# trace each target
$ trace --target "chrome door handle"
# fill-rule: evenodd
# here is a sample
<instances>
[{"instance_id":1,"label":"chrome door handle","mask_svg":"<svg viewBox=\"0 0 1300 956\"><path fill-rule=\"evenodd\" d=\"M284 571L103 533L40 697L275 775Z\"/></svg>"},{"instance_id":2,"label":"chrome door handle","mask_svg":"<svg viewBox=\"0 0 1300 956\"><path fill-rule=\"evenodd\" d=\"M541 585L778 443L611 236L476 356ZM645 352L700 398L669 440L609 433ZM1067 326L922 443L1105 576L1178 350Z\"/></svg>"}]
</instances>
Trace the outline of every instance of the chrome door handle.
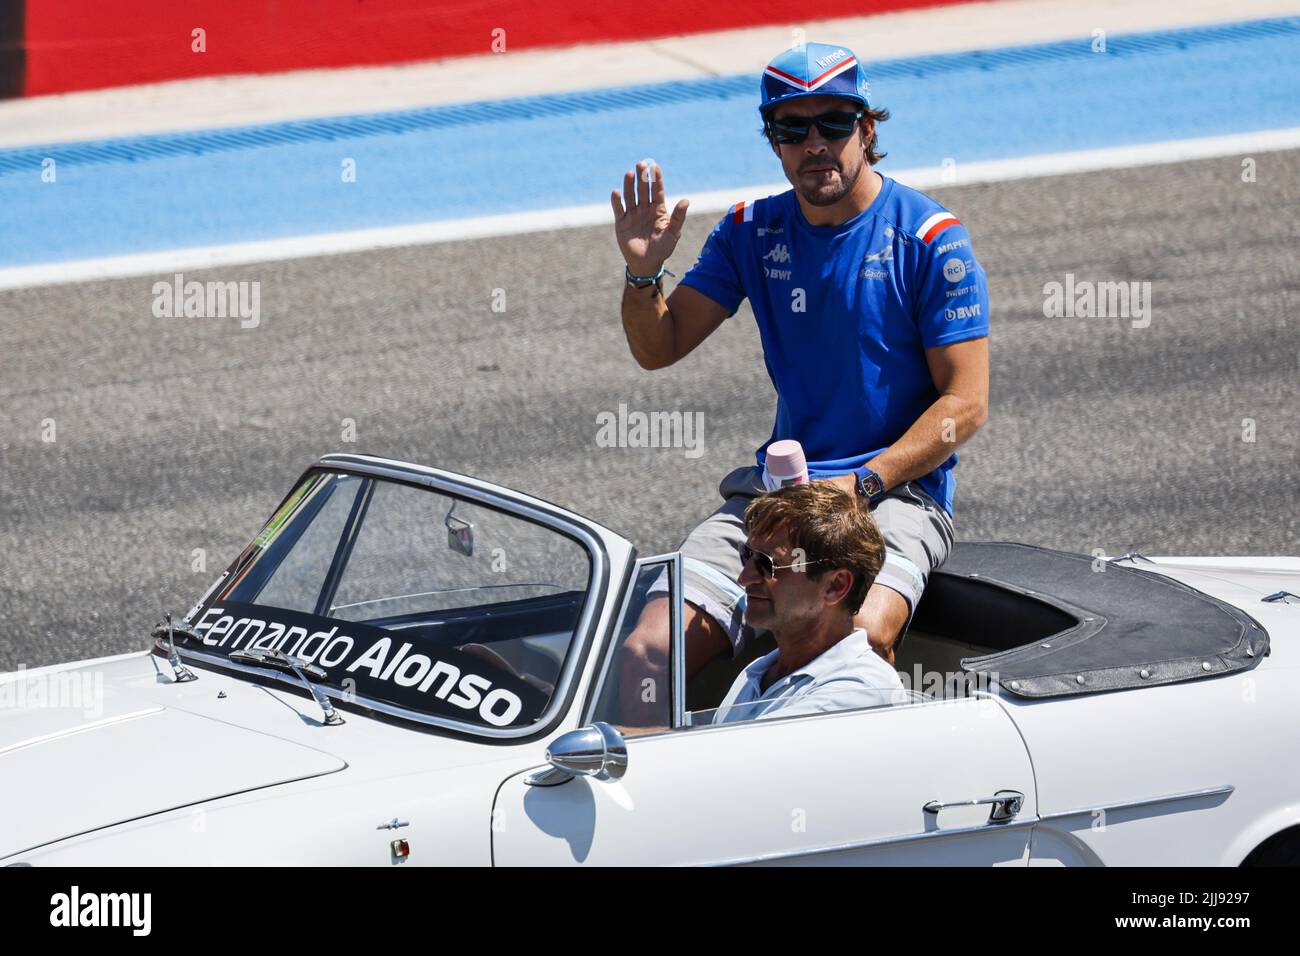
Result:
<instances>
[{"instance_id":1,"label":"chrome door handle","mask_svg":"<svg viewBox=\"0 0 1300 956\"><path fill-rule=\"evenodd\" d=\"M923 809L927 814L936 815L943 809L967 806L975 806L988 804L992 806L988 823L1002 823L1011 820L1019 814L1023 806L1024 794L1013 790L1000 790L994 796L962 801L946 801L933 800L925 804Z\"/></svg>"}]
</instances>

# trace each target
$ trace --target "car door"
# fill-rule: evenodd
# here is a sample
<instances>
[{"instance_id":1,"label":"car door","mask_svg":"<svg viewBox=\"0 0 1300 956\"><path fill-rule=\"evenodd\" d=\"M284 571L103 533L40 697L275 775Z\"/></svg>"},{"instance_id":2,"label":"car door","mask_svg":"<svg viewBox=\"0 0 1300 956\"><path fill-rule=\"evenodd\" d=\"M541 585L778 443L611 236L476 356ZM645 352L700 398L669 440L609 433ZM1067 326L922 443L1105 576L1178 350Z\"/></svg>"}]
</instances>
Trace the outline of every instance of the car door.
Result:
<instances>
[{"instance_id":1,"label":"car door","mask_svg":"<svg viewBox=\"0 0 1300 956\"><path fill-rule=\"evenodd\" d=\"M742 864L1025 865L1036 804L1030 759L1019 734L998 701L986 695L945 701L919 700L873 709L693 727L681 705L679 617L674 620L672 729L624 738L627 768L621 777L607 779L578 775L551 787L529 784L541 766L505 779L498 793L493 818L493 861L499 865L571 865ZM667 572L676 581L680 566L671 556L639 562L637 580ZM618 636L626 636L636 601L629 599L601 681L615 680ZM602 690L597 686L587 716L593 719ZM995 799L1003 822L991 822Z\"/></svg>"}]
</instances>

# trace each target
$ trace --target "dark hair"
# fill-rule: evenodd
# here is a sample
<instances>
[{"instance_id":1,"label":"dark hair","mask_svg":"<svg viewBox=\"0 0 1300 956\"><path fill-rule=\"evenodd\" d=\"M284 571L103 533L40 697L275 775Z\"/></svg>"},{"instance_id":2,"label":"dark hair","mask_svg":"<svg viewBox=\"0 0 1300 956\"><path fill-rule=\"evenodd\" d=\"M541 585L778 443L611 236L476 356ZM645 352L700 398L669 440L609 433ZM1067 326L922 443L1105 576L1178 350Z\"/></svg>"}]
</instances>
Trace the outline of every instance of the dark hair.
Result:
<instances>
[{"instance_id":1,"label":"dark hair","mask_svg":"<svg viewBox=\"0 0 1300 956\"><path fill-rule=\"evenodd\" d=\"M786 486L755 498L745 510L745 525L748 533L768 537L783 529L788 532L792 547L800 549L810 575L815 579L836 568L844 568L852 573L854 581L844 603L851 613L857 612L884 562L885 550L883 539L867 505L859 497L824 480Z\"/></svg>"},{"instance_id":2,"label":"dark hair","mask_svg":"<svg viewBox=\"0 0 1300 956\"><path fill-rule=\"evenodd\" d=\"M876 125L866 149L866 157L869 165L873 166L879 163L887 154L878 150L878 130L879 124L889 120L891 115L887 108L868 108L860 121L863 125L868 120L873 121ZM775 151L777 147L769 132L768 123L772 109L778 104L774 104L766 113L762 113L764 120L763 126L759 128L759 133Z\"/></svg>"}]
</instances>

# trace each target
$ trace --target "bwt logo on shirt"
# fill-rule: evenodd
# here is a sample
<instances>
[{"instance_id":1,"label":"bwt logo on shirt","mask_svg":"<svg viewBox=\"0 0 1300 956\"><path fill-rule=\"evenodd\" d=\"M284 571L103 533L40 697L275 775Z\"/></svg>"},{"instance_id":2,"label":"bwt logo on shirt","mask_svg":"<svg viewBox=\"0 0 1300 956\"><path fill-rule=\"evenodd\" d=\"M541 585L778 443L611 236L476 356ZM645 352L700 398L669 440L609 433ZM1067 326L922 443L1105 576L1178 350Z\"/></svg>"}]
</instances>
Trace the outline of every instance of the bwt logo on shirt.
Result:
<instances>
[{"instance_id":1,"label":"bwt logo on shirt","mask_svg":"<svg viewBox=\"0 0 1300 956\"><path fill-rule=\"evenodd\" d=\"M970 306L960 306L955 309L949 308L945 309L945 319L950 322L958 320L981 317L981 304L978 303Z\"/></svg>"},{"instance_id":2,"label":"bwt logo on shirt","mask_svg":"<svg viewBox=\"0 0 1300 956\"><path fill-rule=\"evenodd\" d=\"M791 256L785 243L777 243L773 248L762 257L765 260L769 260L776 263L787 263L791 261Z\"/></svg>"}]
</instances>

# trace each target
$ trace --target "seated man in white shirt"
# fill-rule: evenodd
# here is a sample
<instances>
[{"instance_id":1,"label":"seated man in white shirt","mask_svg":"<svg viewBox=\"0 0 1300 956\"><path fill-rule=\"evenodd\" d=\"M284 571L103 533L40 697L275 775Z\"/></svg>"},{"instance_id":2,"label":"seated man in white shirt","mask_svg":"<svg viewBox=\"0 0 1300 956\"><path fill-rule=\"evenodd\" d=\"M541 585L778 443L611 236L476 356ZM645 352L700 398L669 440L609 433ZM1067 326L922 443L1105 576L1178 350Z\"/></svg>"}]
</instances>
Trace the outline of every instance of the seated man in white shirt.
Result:
<instances>
[{"instance_id":1,"label":"seated man in white shirt","mask_svg":"<svg viewBox=\"0 0 1300 956\"><path fill-rule=\"evenodd\" d=\"M739 675L713 717L715 723L864 708L901 702L906 695L897 672L872 649L865 631L854 628L854 617L884 560L884 543L865 501L826 481L787 486L754 499L744 514L748 538L741 552L742 572L737 582L746 590L745 623L772 632L778 649L754 661Z\"/></svg>"}]
</instances>

